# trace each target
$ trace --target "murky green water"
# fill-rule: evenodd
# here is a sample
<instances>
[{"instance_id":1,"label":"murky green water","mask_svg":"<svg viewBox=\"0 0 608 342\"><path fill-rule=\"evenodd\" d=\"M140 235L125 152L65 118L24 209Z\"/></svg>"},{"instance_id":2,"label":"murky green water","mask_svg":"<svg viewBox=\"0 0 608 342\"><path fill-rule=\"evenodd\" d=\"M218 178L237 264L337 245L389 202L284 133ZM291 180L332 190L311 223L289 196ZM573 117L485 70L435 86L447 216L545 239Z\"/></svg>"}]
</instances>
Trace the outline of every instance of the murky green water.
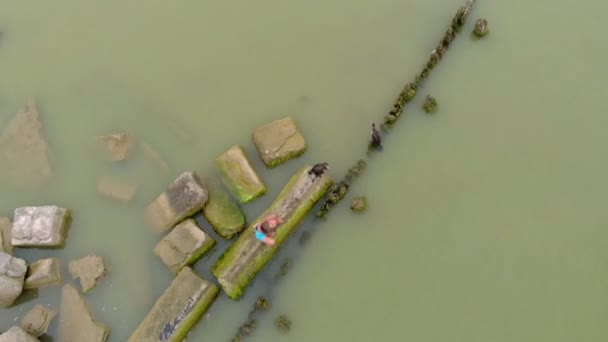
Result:
<instances>
[{"instance_id":1,"label":"murky green water","mask_svg":"<svg viewBox=\"0 0 608 342\"><path fill-rule=\"evenodd\" d=\"M239 303L221 296L194 330L189 340L228 341L245 318L253 300L262 294L270 296L274 308L262 317L252 341L604 341L608 336L608 213L604 208L608 195L605 128L608 124L605 80L608 75L602 21L608 5L596 0L560 5L548 0L496 2L478 0L470 18L487 17L492 33L482 41L470 40L471 19L386 142L385 151L372 157L368 171L352 189L352 195L367 194L371 209L360 217L342 204L325 223L305 223ZM214 174L213 159L235 143L244 144L269 187L269 194L245 207L249 220L257 216L272 200L294 171L305 163L329 160L335 179L364 154L370 122L379 121L405 83L411 80L443 33L461 0L421 1L261 1L215 2L193 1L139 3L112 0L96 4L73 0L50 1L2 1L0 18L0 124L6 122L31 95L37 98L52 152L53 181L40 191L22 190L0 179L0 215L10 216L17 206L55 204L71 208L74 216L65 250L17 250L16 254L30 261L54 255L65 261L93 252L105 257L111 272L86 298L96 318L113 329L109 341L125 341L173 277L151 250L158 240L143 223L142 209L180 173L191 168L203 174ZM286 115L294 116L308 141L309 149L303 157L271 171L264 170L248 136L254 127ZM127 163L106 163L97 149L95 136L125 130L153 146L170 166L166 172L139 151ZM97 195L96 180L103 175L124 177L140 184L135 202L124 207ZM8 328L37 302L58 309L60 286L40 290L36 299L0 311L0 331ZM272 273L286 256L295 258L294 269L276 286L271 285ZM439 100L439 112L429 117L419 109L423 96L430 92ZM290 335L280 336L272 322L282 312L294 320ZM218 247L197 264L196 271L210 279L207 268L221 254ZM314 233L308 244L300 248L297 239L305 229Z\"/></svg>"}]
</instances>

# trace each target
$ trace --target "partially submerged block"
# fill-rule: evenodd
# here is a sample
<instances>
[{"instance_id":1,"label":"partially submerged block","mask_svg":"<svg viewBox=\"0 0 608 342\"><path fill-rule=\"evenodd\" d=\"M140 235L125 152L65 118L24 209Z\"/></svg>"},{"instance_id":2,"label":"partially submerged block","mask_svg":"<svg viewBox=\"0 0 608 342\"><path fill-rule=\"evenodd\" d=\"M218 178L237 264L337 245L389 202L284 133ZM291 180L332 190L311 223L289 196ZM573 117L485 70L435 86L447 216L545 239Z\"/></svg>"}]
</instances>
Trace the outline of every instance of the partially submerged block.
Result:
<instances>
[{"instance_id":1,"label":"partially submerged block","mask_svg":"<svg viewBox=\"0 0 608 342\"><path fill-rule=\"evenodd\" d=\"M77 260L70 261L68 266L70 274L72 275L73 279L80 278L80 282L83 292L86 293L95 287L100 279L106 274L105 266L101 257L94 255L88 255Z\"/></svg>"},{"instance_id":2,"label":"partially submerged block","mask_svg":"<svg viewBox=\"0 0 608 342\"><path fill-rule=\"evenodd\" d=\"M38 260L29 266L24 286L25 289L38 288L61 283L62 279L60 271L60 263L58 258L47 258Z\"/></svg>"},{"instance_id":3,"label":"partially submerged block","mask_svg":"<svg viewBox=\"0 0 608 342\"><path fill-rule=\"evenodd\" d=\"M228 248L213 267L212 272L217 278L223 289L231 298L235 299L239 297L252 278L260 271L290 234L295 230L300 222L324 194L332 182L327 173L315 179L307 174L311 167L304 167L295 174L277 197L270 207L243 232L235 243ZM284 222L278 227L275 238L276 244L271 248L255 238L254 233L254 225L270 214L275 214L282 218Z\"/></svg>"},{"instance_id":4,"label":"partially submerged block","mask_svg":"<svg viewBox=\"0 0 608 342\"><path fill-rule=\"evenodd\" d=\"M216 159L216 164L222 176L222 179L237 200L242 203L247 203L263 195L267 189L265 185L254 168L242 147L237 145L232 147L227 151Z\"/></svg>"},{"instance_id":5,"label":"partially submerged block","mask_svg":"<svg viewBox=\"0 0 608 342\"><path fill-rule=\"evenodd\" d=\"M36 187L46 183L50 178L52 174L49 158L49 147L43 132L42 125L36 104L34 99L30 99L23 109L22 109L9 121L5 124L2 132L0 132L0 165L2 165L0 172L6 172L12 183L19 186Z\"/></svg>"},{"instance_id":6,"label":"partially submerged block","mask_svg":"<svg viewBox=\"0 0 608 342\"><path fill-rule=\"evenodd\" d=\"M224 190L219 182L209 180L205 182L209 193L209 198L203 209L203 215L207 221L219 235L226 239L230 239L244 229L246 224L245 215L237 202L232 199L228 192Z\"/></svg>"},{"instance_id":7,"label":"partially submerged block","mask_svg":"<svg viewBox=\"0 0 608 342\"><path fill-rule=\"evenodd\" d=\"M11 243L11 237L12 223L8 218L4 217L0 217L0 252L5 252L11 254L13 250L13 247Z\"/></svg>"},{"instance_id":8,"label":"partially submerged block","mask_svg":"<svg viewBox=\"0 0 608 342\"><path fill-rule=\"evenodd\" d=\"M27 264L25 260L15 257L3 252L0 252L0 307L10 307L21 293L22 293L24 280L27 269Z\"/></svg>"},{"instance_id":9,"label":"partially submerged block","mask_svg":"<svg viewBox=\"0 0 608 342\"><path fill-rule=\"evenodd\" d=\"M287 117L256 128L252 134L252 138L260 156L266 166L273 168L291 159L302 155L305 151L307 146L304 138L294 121L291 117Z\"/></svg>"},{"instance_id":10,"label":"partially submerged block","mask_svg":"<svg viewBox=\"0 0 608 342\"><path fill-rule=\"evenodd\" d=\"M198 322L200 318L217 297L219 290L215 285L201 278L189 267L184 267L161 296L139 326L129 338L128 342L174 342L181 341L192 327Z\"/></svg>"},{"instance_id":11,"label":"partially submerged block","mask_svg":"<svg viewBox=\"0 0 608 342\"><path fill-rule=\"evenodd\" d=\"M155 231L160 232L167 230L184 219L192 215L201 209L207 201L208 196L206 188L202 185L198 176L195 172L189 171L182 174L169 186L167 190L160 194L146 209L146 221L152 226Z\"/></svg>"},{"instance_id":12,"label":"partially submerged block","mask_svg":"<svg viewBox=\"0 0 608 342\"><path fill-rule=\"evenodd\" d=\"M194 219L186 219L174 227L172 231L163 238L156 246L154 251L170 269L172 272L177 274L184 267L190 265L195 262L215 244L215 240L198 227Z\"/></svg>"},{"instance_id":13,"label":"partially submerged block","mask_svg":"<svg viewBox=\"0 0 608 342\"><path fill-rule=\"evenodd\" d=\"M115 161L119 161L124 160L128 158L135 144L136 140L134 137L126 133L116 133L114 134L106 135L98 137L100 145L104 149L107 156L110 160Z\"/></svg>"},{"instance_id":14,"label":"partially submerged block","mask_svg":"<svg viewBox=\"0 0 608 342\"><path fill-rule=\"evenodd\" d=\"M22 207L15 210L12 228L12 235L11 240L13 246L50 247L63 245L65 236L65 228L69 215L69 210L55 206L40 206L36 207Z\"/></svg>"},{"instance_id":15,"label":"partially submerged block","mask_svg":"<svg viewBox=\"0 0 608 342\"><path fill-rule=\"evenodd\" d=\"M29 311L26 314L22 319L20 326L24 330L28 333L33 336L38 337L46 332L50 323L55 316L56 312L40 304L37 304Z\"/></svg>"},{"instance_id":16,"label":"partially submerged block","mask_svg":"<svg viewBox=\"0 0 608 342\"><path fill-rule=\"evenodd\" d=\"M40 342L39 339L27 333L25 330L18 326L13 326L7 331L0 335L0 342Z\"/></svg>"},{"instance_id":17,"label":"partially submerged block","mask_svg":"<svg viewBox=\"0 0 608 342\"><path fill-rule=\"evenodd\" d=\"M109 198L119 202L126 203L131 202L135 196L137 188L137 186L133 184L113 178L106 176L104 176L99 179L97 187L97 191L102 195Z\"/></svg>"},{"instance_id":18,"label":"partially submerged block","mask_svg":"<svg viewBox=\"0 0 608 342\"><path fill-rule=\"evenodd\" d=\"M109 328L95 321L91 314L87 304L75 288L69 284L65 284L62 289L62 293L60 313L60 321L58 335L58 341L73 342L79 342L83 341L92 342L105 342L110 331Z\"/></svg>"}]
</instances>

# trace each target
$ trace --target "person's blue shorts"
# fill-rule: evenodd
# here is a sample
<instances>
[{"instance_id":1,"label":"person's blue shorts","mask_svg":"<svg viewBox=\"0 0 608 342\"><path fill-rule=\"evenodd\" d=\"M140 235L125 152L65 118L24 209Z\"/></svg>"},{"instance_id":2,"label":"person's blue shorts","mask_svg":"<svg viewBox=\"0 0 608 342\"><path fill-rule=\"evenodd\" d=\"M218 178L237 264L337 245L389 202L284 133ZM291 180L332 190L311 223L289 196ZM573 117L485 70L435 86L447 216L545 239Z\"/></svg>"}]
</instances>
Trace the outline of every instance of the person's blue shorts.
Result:
<instances>
[{"instance_id":1,"label":"person's blue shorts","mask_svg":"<svg viewBox=\"0 0 608 342\"><path fill-rule=\"evenodd\" d=\"M256 230L255 232L255 236L257 240L263 241L266 235L263 233Z\"/></svg>"}]
</instances>

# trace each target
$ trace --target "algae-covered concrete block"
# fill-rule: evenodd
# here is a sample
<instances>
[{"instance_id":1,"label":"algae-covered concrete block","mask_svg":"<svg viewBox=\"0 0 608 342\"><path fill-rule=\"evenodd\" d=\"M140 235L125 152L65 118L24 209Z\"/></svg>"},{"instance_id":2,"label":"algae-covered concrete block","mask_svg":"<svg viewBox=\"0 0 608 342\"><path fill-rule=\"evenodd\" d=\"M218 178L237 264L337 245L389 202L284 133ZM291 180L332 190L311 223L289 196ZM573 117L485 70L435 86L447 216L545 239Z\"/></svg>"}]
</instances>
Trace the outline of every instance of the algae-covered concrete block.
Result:
<instances>
[{"instance_id":1,"label":"algae-covered concrete block","mask_svg":"<svg viewBox=\"0 0 608 342\"><path fill-rule=\"evenodd\" d=\"M15 257L3 252L0 252L0 307L10 307L23 291L23 286L24 280L27 270L27 264L25 260Z\"/></svg>"},{"instance_id":2,"label":"algae-covered concrete block","mask_svg":"<svg viewBox=\"0 0 608 342\"><path fill-rule=\"evenodd\" d=\"M304 138L294 121L291 117L287 117L256 128L252 134L252 138L255 145L261 158L267 167L273 168L291 159L302 155L305 151L307 146Z\"/></svg>"},{"instance_id":3,"label":"algae-covered concrete block","mask_svg":"<svg viewBox=\"0 0 608 342\"><path fill-rule=\"evenodd\" d=\"M70 261L68 266L70 274L72 275L73 279L80 278L80 282L83 292L86 293L95 287L100 279L104 276L106 271L105 266L101 257L94 255L88 255L77 260Z\"/></svg>"},{"instance_id":4,"label":"algae-covered concrete block","mask_svg":"<svg viewBox=\"0 0 608 342\"><path fill-rule=\"evenodd\" d=\"M237 145L232 147L227 151L216 159L216 164L222 176L222 179L237 200L242 203L247 203L263 195L267 189L265 185L254 168L242 147Z\"/></svg>"},{"instance_id":5,"label":"algae-covered concrete block","mask_svg":"<svg viewBox=\"0 0 608 342\"><path fill-rule=\"evenodd\" d=\"M159 233L171 228L176 224L200 210L206 202L208 197L207 191L200 181L198 176L195 172L189 171L182 174L169 186L167 190L160 194L146 209L146 221Z\"/></svg>"},{"instance_id":6,"label":"algae-covered concrete block","mask_svg":"<svg viewBox=\"0 0 608 342\"><path fill-rule=\"evenodd\" d=\"M172 231L163 238L156 246L154 251L170 269L172 272L177 274L182 268L195 262L215 244L215 240L198 227L194 219L186 219L174 227Z\"/></svg>"},{"instance_id":7,"label":"algae-covered concrete block","mask_svg":"<svg viewBox=\"0 0 608 342\"><path fill-rule=\"evenodd\" d=\"M11 254L13 250L13 247L11 243L11 236L12 224L9 218L4 217L0 217L0 252L5 252Z\"/></svg>"},{"instance_id":8,"label":"algae-covered concrete block","mask_svg":"<svg viewBox=\"0 0 608 342\"><path fill-rule=\"evenodd\" d=\"M39 339L29 334L22 328L17 326L13 326L7 331L0 335L0 342L40 342Z\"/></svg>"},{"instance_id":9,"label":"algae-covered concrete block","mask_svg":"<svg viewBox=\"0 0 608 342\"><path fill-rule=\"evenodd\" d=\"M232 199L228 192L224 190L219 182L207 179L206 184L209 194L209 198L203 209L203 215L207 221L219 235L226 239L230 239L244 229L246 224L245 215L237 202Z\"/></svg>"},{"instance_id":10,"label":"algae-covered concrete block","mask_svg":"<svg viewBox=\"0 0 608 342\"><path fill-rule=\"evenodd\" d=\"M25 289L38 288L51 285L55 285L61 283L62 279L60 271L60 263L58 258L48 258L46 259L41 259L36 261L29 266L24 286Z\"/></svg>"},{"instance_id":11,"label":"algae-covered concrete block","mask_svg":"<svg viewBox=\"0 0 608 342\"><path fill-rule=\"evenodd\" d=\"M60 317L58 333L58 341L67 342L105 342L110 332L109 328L95 321L91 314L87 303L73 286L69 284L65 284L62 289L61 305L59 317Z\"/></svg>"},{"instance_id":12,"label":"algae-covered concrete block","mask_svg":"<svg viewBox=\"0 0 608 342\"><path fill-rule=\"evenodd\" d=\"M174 342L181 341L192 327L198 322L200 318L217 297L219 290L215 285L201 278L189 267L184 267L161 296L139 326L129 338L127 342Z\"/></svg>"},{"instance_id":13,"label":"algae-covered concrete block","mask_svg":"<svg viewBox=\"0 0 608 342\"><path fill-rule=\"evenodd\" d=\"M37 304L23 317L20 326L28 333L33 336L38 337L46 332L50 323L55 316L56 312L40 304Z\"/></svg>"},{"instance_id":14,"label":"algae-covered concrete block","mask_svg":"<svg viewBox=\"0 0 608 342\"><path fill-rule=\"evenodd\" d=\"M37 207L22 207L15 210L12 228L12 235L11 240L13 246L25 246L40 247L61 246L64 242L65 227L70 213L67 209L55 206L39 206Z\"/></svg>"},{"instance_id":15,"label":"algae-covered concrete block","mask_svg":"<svg viewBox=\"0 0 608 342\"><path fill-rule=\"evenodd\" d=\"M269 208L244 231L233 245L228 248L213 267L212 272L217 278L225 292L233 299L238 298L256 273L261 270L291 233L295 230L301 221L314 205L325 193L332 182L327 172L320 177L314 178L308 174L310 165L299 170L286 185ZM275 214L282 218L283 222L277 229L275 239L275 246L269 247L254 237L254 226L269 214Z\"/></svg>"}]
</instances>

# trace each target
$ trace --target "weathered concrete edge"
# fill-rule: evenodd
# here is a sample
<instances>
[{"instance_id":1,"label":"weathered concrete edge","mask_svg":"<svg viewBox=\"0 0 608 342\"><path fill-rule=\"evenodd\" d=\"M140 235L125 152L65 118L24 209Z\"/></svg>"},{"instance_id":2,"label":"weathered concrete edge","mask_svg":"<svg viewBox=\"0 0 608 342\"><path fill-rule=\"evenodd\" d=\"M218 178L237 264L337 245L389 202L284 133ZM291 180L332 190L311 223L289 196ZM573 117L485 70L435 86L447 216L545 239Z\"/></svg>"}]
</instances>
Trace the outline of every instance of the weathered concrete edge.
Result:
<instances>
[{"instance_id":1,"label":"weathered concrete edge","mask_svg":"<svg viewBox=\"0 0 608 342\"><path fill-rule=\"evenodd\" d=\"M283 157L278 157L271 160L266 166L271 169L275 168L280 165L292 159L298 158L306 152L308 148L308 145L305 140L305 146L303 150L298 151L294 151L288 154Z\"/></svg>"},{"instance_id":2,"label":"weathered concrete edge","mask_svg":"<svg viewBox=\"0 0 608 342\"><path fill-rule=\"evenodd\" d=\"M170 342L179 342L183 340L191 329L196 325L202 316L209 308L218 296L219 292L219 288L213 283L209 283L209 288L201 297L190 313L177 330L173 336L174 338L170 339Z\"/></svg>"},{"instance_id":3,"label":"weathered concrete edge","mask_svg":"<svg viewBox=\"0 0 608 342\"><path fill-rule=\"evenodd\" d=\"M215 275L224 290L230 298L236 299L240 296L247 285L271 258L286 239L295 229L300 222L310 211L313 207L323 196L333 182L327 173L317 180L318 183L315 190L310 192L307 199L301 200L299 205L294 209L289 217L281 226L277 231L275 242L275 246L263 248L248 266L244 268L239 277L234 283L230 283L225 280L222 275L225 270L229 268L235 262L234 257L240 253L236 252L248 237L253 234L253 226L260 220L267 215L273 212L276 206L292 191L294 186L303 174L308 172L311 166L305 166L296 173L285 186L268 209L267 209L254 221L249 226L239 237L237 241L227 249L212 268L211 272Z\"/></svg>"}]
</instances>

